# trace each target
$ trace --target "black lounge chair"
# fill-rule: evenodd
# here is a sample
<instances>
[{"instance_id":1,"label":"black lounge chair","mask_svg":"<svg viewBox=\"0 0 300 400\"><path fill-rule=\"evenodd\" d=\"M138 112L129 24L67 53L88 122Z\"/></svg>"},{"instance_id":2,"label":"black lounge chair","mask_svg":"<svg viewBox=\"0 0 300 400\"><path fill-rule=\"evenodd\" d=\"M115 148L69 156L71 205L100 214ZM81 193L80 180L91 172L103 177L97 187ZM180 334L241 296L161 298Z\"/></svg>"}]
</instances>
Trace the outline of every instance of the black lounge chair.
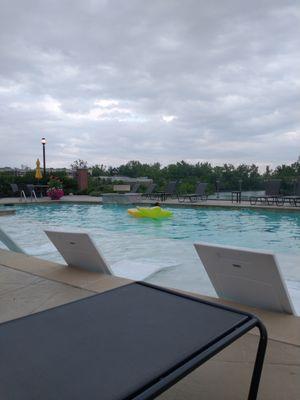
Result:
<instances>
[{"instance_id":1,"label":"black lounge chair","mask_svg":"<svg viewBox=\"0 0 300 400\"><path fill-rule=\"evenodd\" d=\"M165 201L168 197L172 197L177 196L177 189L178 181L170 181L167 185L164 191L160 192L157 192L153 193L153 197L162 201Z\"/></svg>"},{"instance_id":2,"label":"black lounge chair","mask_svg":"<svg viewBox=\"0 0 300 400\"><path fill-rule=\"evenodd\" d=\"M258 318L248 313L141 282L127 285L66 304L0 324L0 355L1 399L29 400L36 399L62 399L66 400L85 399L153 400L170 387L254 328L258 328L260 336L252 376L248 399L255 400L257 396L267 343L267 331ZM215 376L215 385L221 377ZM202 388L199 382L199 399Z\"/></svg>"},{"instance_id":3,"label":"black lounge chair","mask_svg":"<svg viewBox=\"0 0 300 400\"><path fill-rule=\"evenodd\" d=\"M266 181L265 186L265 195L259 196L251 196L250 199L250 203L251 205L255 205L258 203L270 205L274 205L274 203L278 206L283 205L282 198L280 194L281 179L273 179L271 180Z\"/></svg>"},{"instance_id":4,"label":"black lounge chair","mask_svg":"<svg viewBox=\"0 0 300 400\"><path fill-rule=\"evenodd\" d=\"M294 195L285 196L282 198L283 204L286 202L293 206L300 206L300 177L299 177L295 184L295 186Z\"/></svg>"},{"instance_id":5,"label":"black lounge chair","mask_svg":"<svg viewBox=\"0 0 300 400\"><path fill-rule=\"evenodd\" d=\"M153 183L149 185L146 190L145 193L142 194L142 196L147 198L151 198L152 194L153 194L154 190L155 189L157 185L154 183Z\"/></svg>"},{"instance_id":6,"label":"black lounge chair","mask_svg":"<svg viewBox=\"0 0 300 400\"><path fill-rule=\"evenodd\" d=\"M199 182L198 183L196 187L195 193L191 194L188 194L178 195L178 200L179 202L183 202L188 199L191 203L192 202L200 200L207 200L207 195L205 194L206 186L207 188L207 183Z\"/></svg>"},{"instance_id":7,"label":"black lounge chair","mask_svg":"<svg viewBox=\"0 0 300 400\"><path fill-rule=\"evenodd\" d=\"M141 185L140 183L136 182L136 184L135 182L131 188L130 193L137 193Z\"/></svg>"},{"instance_id":8,"label":"black lounge chair","mask_svg":"<svg viewBox=\"0 0 300 400\"><path fill-rule=\"evenodd\" d=\"M10 185L11 189L14 196L19 197L20 197L20 201L22 201L23 197L26 202L27 198L25 192L23 188L19 188L19 186L17 184L13 183L11 184Z\"/></svg>"}]
</instances>

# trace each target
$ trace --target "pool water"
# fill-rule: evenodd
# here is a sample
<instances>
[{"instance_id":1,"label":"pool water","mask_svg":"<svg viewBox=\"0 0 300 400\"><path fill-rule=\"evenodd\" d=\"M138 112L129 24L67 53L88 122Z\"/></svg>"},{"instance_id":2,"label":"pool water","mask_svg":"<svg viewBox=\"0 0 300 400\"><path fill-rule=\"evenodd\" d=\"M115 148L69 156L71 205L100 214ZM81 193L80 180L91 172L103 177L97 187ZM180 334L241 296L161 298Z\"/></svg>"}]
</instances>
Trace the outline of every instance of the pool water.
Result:
<instances>
[{"instance_id":1,"label":"pool water","mask_svg":"<svg viewBox=\"0 0 300 400\"><path fill-rule=\"evenodd\" d=\"M173 218L161 220L137 219L128 215L127 207L89 204L56 204L15 206L16 215L1 217L0 225L28 254L55 261L61 261L60 256L43 231L47 229L88 232L102 252L116 274L135 279L145 279L153 283L164 284L183 289L199 292L203 294L214 295L214 290L193 247L193 243L202 241L212 243L245 247L276 252L278 256L284 277L295 301L300 304L300 213L295 211L236 209L206 207L196 208L167 208L173 211Z\"/></svg>"}]
</instances>

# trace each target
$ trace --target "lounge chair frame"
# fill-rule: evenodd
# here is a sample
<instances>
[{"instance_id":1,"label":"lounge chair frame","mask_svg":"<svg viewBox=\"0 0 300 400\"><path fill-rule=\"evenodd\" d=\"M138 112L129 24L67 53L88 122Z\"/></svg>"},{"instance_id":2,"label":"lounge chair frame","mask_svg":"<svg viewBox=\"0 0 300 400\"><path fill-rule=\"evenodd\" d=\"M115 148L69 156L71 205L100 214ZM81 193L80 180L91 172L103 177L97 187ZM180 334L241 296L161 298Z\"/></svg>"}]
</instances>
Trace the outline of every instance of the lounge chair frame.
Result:
<instances>
[{"instance_id":1,"label":"lounge chair frame","mask_svg":"<svg viewBox=\"0 0 300 400\"><path fill-rule=\"evenodd\" d=\"M152 196L155 189L157 185L158 184L152 183L147 187L146 192L142 194L143 197L151 199L151 195Z\"/></svg>"},{"instance_id":2,"label":"lounge chair frame","mask_svg":"<svg viewBox=\"0 0 300 400\"><path fill-rule=\"evenodd\" d=\"M198 182L198 183L196 187L195 193L191 194L187 194L179 195L178 193L178 201L180 202L184 202L187 200L189 200L191 202L195 202L201 200L207 200L207 195L205 194L206 186L207 188L207 183L202 182Z\"/></svg>"},{"instance_id":3,"label":"lounge chair frame","mask_svg":"<svg viewBox=\"0 0 300 400\"><path fill-rule=\"evenodd\" d=\"M266 181L265 186L265 195L259 196L251 196L249 200L251 205L255 205L259 203L266 205L272 205L276 204L278 206L282 206L283 204L282 199L282 195L280 195L280 190L281 180L279 179L274 179Z\"/></svg>"},{"instance_id":4,"label":"lounge chair frame","mask_svg":"<svg viewBox=\"0 0 300 400\"><path fill-rule=\"evenodd\" d=\"M12 396L17 399L32 399L36 392L50 394L57 392L53 384L62 371L69 370L71 379L66 375L64 380L60 385L59 397L71 399L75 391L82 390L81 398L95 398L95 390L101 395L103 388L113 399L116 379L123 385L122 394L118 393L118 398L136 400L149 400L155 398L238 339L254 328L258 328L260 336L247 400L256 400L267 344L267 332L261 321L252 314L142 282L137 282L121 287L12 321L5 322L0 325L4 360L18 359L18 363L0 363L0 369L3 379L2 392L5 397ZM170 356L172 347L180 338L174 338L164 355L155 354L150 358L163 357L162 367L153 380L157 368L146 359L158 341L156 337L157 327L166 316L165 302L172 305L180 314L184 303L184 309L189 311L190 319L198 318L197 331L188 333L195 342L193 349L183 340L183 350L177 360ZM131 305L130 315L140 316L142 306L155 302L156 307L146 307L147 315L151 317L151 323L135 318L120 319L116 318L99 319L99 315L111 312L107 305L111 303L116 316L123 312L124 302ZM129 372L122 367L137 361L144 377L141 383L138 374L132 378L130 383L125 379ZM113 363L121 361L121 368L111 369L112 383L103 385L101 371ZM76 367L81 359L81 352L86 352L83 358L90 361L84 365L85 377L82 389L80 385L72 385L72 379L81 379L83 370ZM114 340L121 330L127 341L118 343L122 352L110 350ZM136 350L136 341L131 332L138 332L139 340L144 340L144 349L143 354L134 351L130 354L130 349ZM27 380L34 383L30 385L16 385L20 368ZM165 326L162 333L165 341L170 329L176 328L176 319L170 319L170 327ZM26 341L26 352L20 351L15 345L16 340ZM205 320L212 332L211 336L198 326ZM39 380L34 380L37 369L48 372ZM209 321L207 317L210 312L219 317ZM95 348L90 344L98 341L102 345ZM87 376L91 378L94 385L88 385ZM77 324L78 318L84 319L84 324ZM36 341L37 334L43 341ZM74 320L77 327L74 335ZM106 352L105 342L109 347ZM38 355L32 352L39 350ZM70 354L75 348L77 352ZM149 377L148 382L145 373Z\"/></svg>"},{"instance_id":5,"label":"lounge chair frame","mask_svg":"<svg viewBox=\"0 0 300 400\"><path fill-rule=\"evenodd\" d=\"M178 181L170 181L167 185L164 191L158 192L153 193L152 195L154 199L159 199L160 201L164 201L168 198L173 198L177 197L177 189Z\"/></svg>"}]
</instances>

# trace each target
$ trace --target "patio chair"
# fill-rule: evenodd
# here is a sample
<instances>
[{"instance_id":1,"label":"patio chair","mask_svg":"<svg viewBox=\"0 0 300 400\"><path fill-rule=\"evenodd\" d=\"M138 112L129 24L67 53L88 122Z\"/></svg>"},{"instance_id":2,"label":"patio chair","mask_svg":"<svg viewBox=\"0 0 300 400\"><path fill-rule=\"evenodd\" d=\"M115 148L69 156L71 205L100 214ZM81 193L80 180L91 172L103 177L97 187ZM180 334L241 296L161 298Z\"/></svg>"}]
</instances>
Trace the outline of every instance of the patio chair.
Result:
<instances>
[{"instance_id":1,"label":"patio chair","mask_svg":"<svg viewBox=\"0 0 300 400\"><path fill-rule=\"evenodd\" d=\"M0 324L0 339L1 353L0 364L1 386L1 399L29 400L36 399L62 399L66 400L85 399L153 400L190 373L239 339L254 328L258 328L259 332L256 356L250 356L255 359L248 397L249 400L256 400L263 366L268 337L266 329L260 320L252 314L187 295L141 282L120 285L118 282L114 289L92 295L46 310L5 322ZM212 370L212 385L219 385L223 377ZM202 397L203 382L194 382L198 390L194 398ZM238 384L238 375L232 379L232 385ZM189 399L183 391L178 398ZM234 398L241 398L236 391L232 391Z\"/></svg>"},{"instance_id":2,"label":"patio chair","mask_svg":"<svg viewBox=\"0 0 300 400\"><path fill-rule=\"evenodd\" d=\"M108 275L112 275L112 271L106 260L89 235L85 233L72 232L50 231L44 230L49 239L53 244L64 259L69 267L74 267L86 270L92 272L96 272Z\"/></svg>"},{"instance_id":3,"label":"patio chair","mask_svg":"<svg viewBox=\"0 0 300 400\"><path fill-rule=\"evenodd\" d=\"M20 201L22 201L23 197L26 202L27 198L24 190L18 187L18 185L14 183L13 183L11 184L10 185L10 186L14 196L19 197L20 197Z\"/></svg>"},{"instance_id":4,"label":"patio chair","mask_svg":"<svg viewBox=\"0 0 300 400\"><path fill-rule=\"evenodd\" d=\"M151 197L153 193L155 188L156 188L157 184L153 183L149 185L146 190L145 193L142 194L142 196L147 198L151 198Z\"/></svg>"},{"instance_id":5,"label":"patio chair","mask_svg":"<svg viewBox=\"0 0 300 400\"><path fill-rule=\"evenodd\" d=\"M191 194L188 194L178 195L178 200L179 202L183 202L187 199L191 202L193 202L199 200L207 200L207 195L205 194L206 186L207 188L207 183L199 182L198 183L196 187L195 193Z\"/></svg>"},{"instance_id":6,"label":"patio chair","mask_svg":"<svg viewBox=\"0 0 300 400\"><path fill-rule=\"evenodd\" d=\"M265 195L259 196L251 196L250 199L250 204L255 206L258 202L263 204L272 205L275 203L278 207L279 206L283 204L282 200L282 196L280 194L281 179L273 179L265 182Z\"/></svg>"},{"instance_id":7,"label":"patio chair","mask_svg":"<svg viewBox=\"0 0 300 400\"><path fill-rule=\"evenodd\" d=\"M153 197L162 201L165 201L168 197L172 197L177 196L177 189L178 181L170 181L166 186L164 191L160 192L157 192L153 193Z\"/></svg>"},{"instance_id":8,"label":"patio chair","mask_svg":"<svg viewBox=\"0 0 300 400\"><path fill-rule=\"evenodd\" d=\"M133 184L131 188L130 193L137 193L141 185L139 182L137 182Z\"/></svg>"},{"instance_id":9,"label":"patio chair","mask_svg":"<svg viewBox=\"0 0 300 400\"><path fill-rule=\"evenodd\" d=\"M69 267L82 269L86 271L102 273L101 274L118 276L130 279L136 281L141 281L149 277L154 273L162 270L172 265L171 264L146 262L143 258L141 261L135 260L135 261L124 258L122 260L109 264L105 258L100 248L96 245L91 237L87 233L73 232L49 231L46 230L45 233L56 248Z\"/></svg>"},{"instance_id":10,"label":"patio chair","mask_svg":"<svg viewBox=\"0 0 300 400\"><path fill-rule=\"evenodd\" d=\"M274 253L245 248L217 245L202 242L194 244L194 246L202 263L217 294L221 298L250 306L278 312L297 315L282 274L281 269L276 257Z\"/></svg>"},{"instance_id":11,"label":"patio chair","mask_svg":"<svg viewBox=\"0 0 300 400\"><path fill-rule=\"evenodd\" d=\"M294 194L292 195L285 196L282 198L283 204L287 201L290 205L296 206L300 206L300 176L295 183L295 185Z\"/></svg>"},{"instance_id":12,"label":"patio chair","mask_svg":"<svg viewBox=\"0 0 300 400\"><path fill-rule=\"evenodd\" d=\"M34 198L36 202L37 200L37 198L36 193L34 187L34 185L32 184L28 184L26 185L27 193L30 197L31 202Z\"/></svg>"}]
</instances>

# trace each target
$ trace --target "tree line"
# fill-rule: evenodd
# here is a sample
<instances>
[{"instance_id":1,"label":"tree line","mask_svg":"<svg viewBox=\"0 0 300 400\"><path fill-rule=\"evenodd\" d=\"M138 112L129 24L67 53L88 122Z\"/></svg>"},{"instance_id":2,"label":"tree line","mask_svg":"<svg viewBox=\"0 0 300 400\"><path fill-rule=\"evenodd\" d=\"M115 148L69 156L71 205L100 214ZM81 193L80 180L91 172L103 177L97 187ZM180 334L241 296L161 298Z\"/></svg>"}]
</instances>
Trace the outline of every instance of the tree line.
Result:
<instances>
[{"instance_id":1,"label":"tree line","mask_svg":"<svg viewBox=\"0 0 300 400\"><path fill-rule=\"evenodd\" d=\"M208 192L213 193L217 190L223 191L240 190L247 191L251 190L255 191L264 189L264 182L268 179L282 179L281 189L283 194L292 194L294 189L296 180L300 178L300 162L296 162L289 165L280 165L273 169L267 167L264 172L260 172L258 166L254 164L249 165L245 164L241 164L237 166L227 163L221 166L212 166L209 162L192 164L182 161L164 166L157 162L152 164L142 163L139 161L131 161L116 167L108 166L96 164L96 165L89 167L90 174L89 187L85 193L99 195L102 193L112 191L112 183L100 177L121 176L125 176L133 178L142 177L147 177L153 180L157 185L157 190L163 190L164 186L170 181L175 180L179 182L179 191L183 193L189 193L194 192L196 183L200 181L208 183ZM15 176L10 173L0 172L0 195L9 195L11 191L10 187L10 183L26 184L36 182L34 169L21 176ZM68 177L67 171L61 171L47 174L39 183L46 184L53 173L62 180L64 189L66 193L78 193L76 179ZM76 160L72 165L73 169L87 167L87 162L82 160Z\"/></svg>"},{"instance_id":2,"label":"tree line","mask_svg":"<svg viewBox=\"0 0 300 400\"><path fill-rule=\"evenodd\" d=\"M217 185L219 190L236 190L240 188L243 190L262 190L266 179L282 179L283 183L283 190L288 191L300 175L300 163L296 162L290 165L282 165L272 169L268 166L263 173L259 172L259 167L254 164L249 165L243 164L236 166L227 162L221 166L212 166L209 162L192 164L182 161L164 166L159 163L148 164L137 161L131 161L118 167L108 167L104 165L94 165L91 169L91 173L92 177L121 175L134 178L141 177L147 177L151 179L160 186L171 180L176 180L180 182L182 189L186 189L187 192L193 189L195 185L198 181L207 182L211 191L215 189Z\"/></svg>"}]
</instances>

